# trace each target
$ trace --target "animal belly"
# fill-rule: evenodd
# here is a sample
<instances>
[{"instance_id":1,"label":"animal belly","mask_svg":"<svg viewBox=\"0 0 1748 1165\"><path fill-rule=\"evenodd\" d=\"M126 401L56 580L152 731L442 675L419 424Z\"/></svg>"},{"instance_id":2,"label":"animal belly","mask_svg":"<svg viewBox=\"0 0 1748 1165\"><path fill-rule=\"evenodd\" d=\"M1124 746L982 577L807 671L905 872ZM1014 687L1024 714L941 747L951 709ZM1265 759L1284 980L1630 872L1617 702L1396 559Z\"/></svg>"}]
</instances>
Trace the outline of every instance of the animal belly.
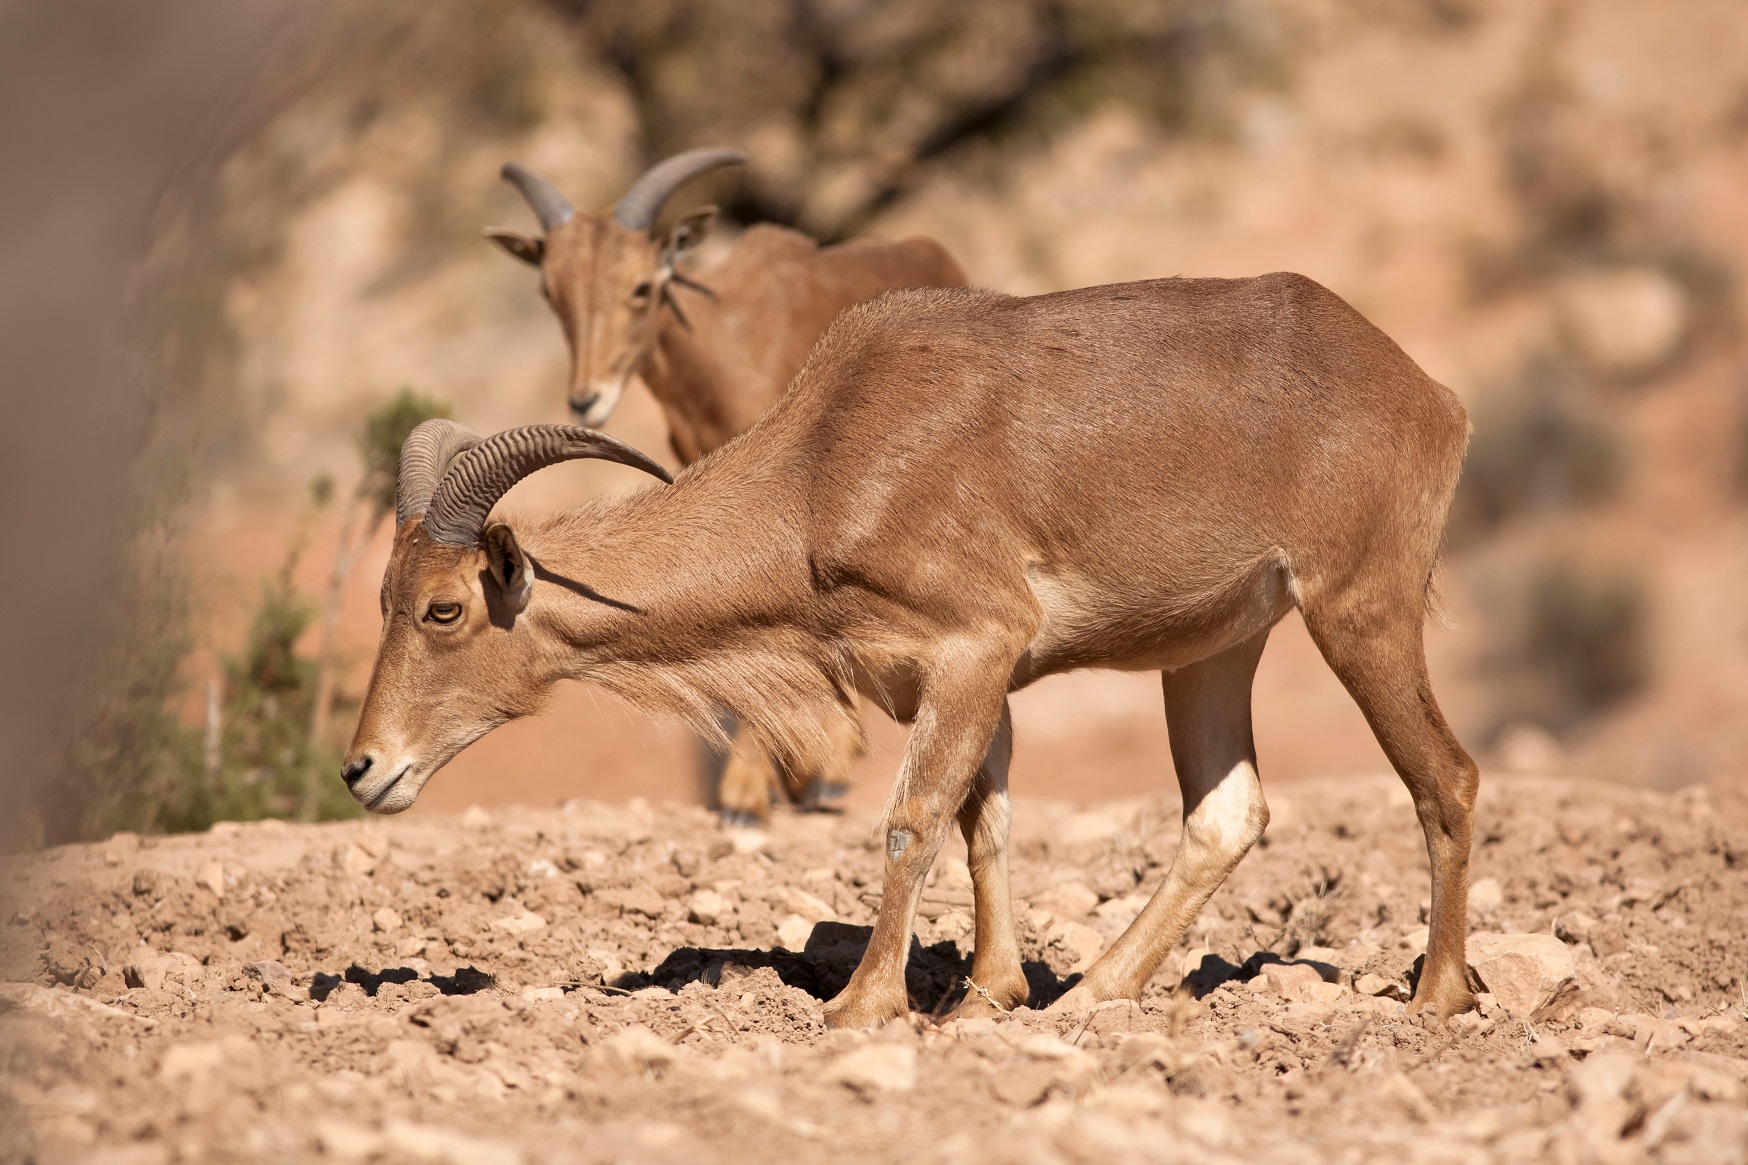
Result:
<instances>
[{"instance_id":1,"label":"animal belly","mask_svg":"<svg viewBox=\"0 0 1748 1165\"><path fill-rule=\"evenodd\" d=\"M1283 559L1263 563L1224 585L1164 592L1102 586L1056 574L1037 573L1028 578L1044 616L1042 625L1015 670L1014 688L1059 671L1098 667L1122 670L1172 670L1206 658L1268 629L1293 607L1291 576Z\"/></svg>"}]
</instances>

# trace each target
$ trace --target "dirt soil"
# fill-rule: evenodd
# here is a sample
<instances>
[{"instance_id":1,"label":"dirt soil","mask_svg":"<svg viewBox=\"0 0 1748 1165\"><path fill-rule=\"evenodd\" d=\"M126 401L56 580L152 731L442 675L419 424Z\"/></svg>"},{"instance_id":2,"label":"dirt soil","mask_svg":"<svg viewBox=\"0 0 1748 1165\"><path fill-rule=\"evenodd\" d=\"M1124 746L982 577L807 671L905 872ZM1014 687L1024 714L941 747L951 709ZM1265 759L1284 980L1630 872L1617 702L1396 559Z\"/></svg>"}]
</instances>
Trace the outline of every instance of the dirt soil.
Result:
<instances>
[{"instance_id":1,"label":"dirt soil","mask_svg":"<svg viewBox=\"0 0 1748 1165\"><path fill-rule=\"evenodd\" d=\"M587 804L308 827L263 823L163 839L124 836L10 860L0 874L9 898L0 989L0 1160L42 1162L296 1161L440 1162L866 1160L919 1162L1196 1161L1748 1161L1748 794L1700 785L1672 795L1538 777L1490 780L1480 805L1470 957L1487 988L1481 1009L1441 1027L1408 1017L1402 1001L1426 936L1427 865L1412 810L1399 783L1369 778L1301 783L1274 797L1272 826L1142 998L1073 1020L1026 1008L1000 1020L932 1020L969 965L968 875L959 857L943 858L927 895L910 969L916 1014L879 1032L826 1032L820 1002L844 985L865 940L881 878L872 814L781 816L768 833L724 833L701 809ZM1022 799L1015 808L1014 884L1035 1004L1048 1004L1130 919L1176 849L1177 803L1163 798L1090 808Z\"/></svg>"}]
</instances>

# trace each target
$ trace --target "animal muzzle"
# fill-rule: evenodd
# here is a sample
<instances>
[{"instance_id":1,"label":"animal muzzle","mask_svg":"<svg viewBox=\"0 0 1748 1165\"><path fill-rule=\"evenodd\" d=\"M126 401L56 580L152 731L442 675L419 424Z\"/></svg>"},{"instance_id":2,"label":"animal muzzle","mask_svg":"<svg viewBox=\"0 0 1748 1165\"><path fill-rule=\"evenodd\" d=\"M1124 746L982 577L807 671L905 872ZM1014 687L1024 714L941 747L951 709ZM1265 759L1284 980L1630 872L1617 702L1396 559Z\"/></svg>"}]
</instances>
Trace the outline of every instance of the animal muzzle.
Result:
<instances>
[{"instance_id":1,"label":"animal muzzle","mask_svg":"<svg viewBox=\"0 0 1748 1165\"><path fill-rule=\"evenodd\" d=\"M600 428L609 420L623 394L625 383L621 381L593 385L586 389L571 392L569 406L575 423L590 428Z\"/></svg>"},{"instance_id":2,"label":"animal muzzle","mask_svg":"<svg viewBox=\"0 0 1748 1165\"><path fill-rule=\"evenodd\" d=\"M413 760L398 757L388 758L374 752L366 752L346 759L340 776L351 794L368 812L387 815L404 811L414 803L425 782L425 774L421 774Z\"/></svg>"}]
</instances>

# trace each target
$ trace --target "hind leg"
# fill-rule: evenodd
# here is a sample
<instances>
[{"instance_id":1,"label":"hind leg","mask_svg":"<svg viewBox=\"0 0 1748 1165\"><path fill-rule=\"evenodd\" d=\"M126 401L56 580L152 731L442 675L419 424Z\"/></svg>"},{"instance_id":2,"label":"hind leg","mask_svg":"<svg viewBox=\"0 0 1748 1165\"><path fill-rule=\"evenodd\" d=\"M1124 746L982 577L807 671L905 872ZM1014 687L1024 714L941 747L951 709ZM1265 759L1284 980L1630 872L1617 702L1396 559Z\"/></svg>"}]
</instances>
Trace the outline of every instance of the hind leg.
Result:
<instances>
[{"instance_id":1,"label":"hind leg","mask_svg":"<svg viewBox=\"0 0 1748 1165\"><path fill-rule=\"evenodd\" d=\"M1388 758L1409 789L1426 839L1431 865L1431 904L1428 949L1412 1006L1415 1011L1429 1011L1441 1019L1473 1006L1466 968L1467 888L1474 805L1479 782L1478 769L1448 727L1431 690L1423 649L1424 598L1422 586L1404 585L1392 596L1354 591L1307 601L1303 609L1308 628L1323 655L1361 709Z\"/></svg>"},{"instance_id":2,"label":"hind leg","mask_svg":"<svg viewBox=\"0 0 1748 1165\"><path fill-rule=\"evenodd\" d=\"M970 791L957 816L967 846L968 864L973 882L975 939L970 993L952 1014L956 1018L1006 1012L1025 1003L1029 992L1015 935L1008 867L1008 840L1010 817L1008 793L1008 771L1012 750L1011 710L1004 700L1000 722Z\"/></svg>"},{"instance_id":3,"label":"hind leg","mask_svg":"<svg viewBox=\"0 0 1748 1165\"><path fill-rule=\"evenodd\" d=\"M1263 832L1269 818L1257 772L1250 712L1251 685L1267 636L1265 631L1208 659L1162 675L1172 755L1182 793L1184 818L1180 846L1164 881L1138 917L1086 973L1081 982L1050 1009L1074 1013L1101 1001L1137 997L1204 905Z\"/></svg>"}]
</instances>

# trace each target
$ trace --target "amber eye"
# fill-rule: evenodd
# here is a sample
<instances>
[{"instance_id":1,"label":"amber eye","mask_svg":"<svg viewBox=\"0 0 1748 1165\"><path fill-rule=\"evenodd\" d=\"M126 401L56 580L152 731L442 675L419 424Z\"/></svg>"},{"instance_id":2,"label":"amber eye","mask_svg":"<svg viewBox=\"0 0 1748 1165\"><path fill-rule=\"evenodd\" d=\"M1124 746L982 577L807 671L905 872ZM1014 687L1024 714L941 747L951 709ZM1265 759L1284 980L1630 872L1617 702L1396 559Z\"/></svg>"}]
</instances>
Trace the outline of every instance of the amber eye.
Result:
<instances>
[{"instance_id":1,"label":"amber eye","mask_svg":"<svg viewBox=\"0 0 1748 1165\"><path fill-rule=\"evenodd\" d=\"M462 612L461 604L450 601L441 600L432 602L428 607L426 617L430 621L440 624L451 624L459 618Z\"/></svg>"},{"instance_id":2,"label":"amber eye","mask_svg":"<svg viewBox=\"0 0 1748 1165\"><path fill-rule=\"evenodd\" d=\"M642 280L633 287L630 294L632 302L640 305L648 301L652 293L653 285L650 280Z\"/></svg>"}]
</instances>

